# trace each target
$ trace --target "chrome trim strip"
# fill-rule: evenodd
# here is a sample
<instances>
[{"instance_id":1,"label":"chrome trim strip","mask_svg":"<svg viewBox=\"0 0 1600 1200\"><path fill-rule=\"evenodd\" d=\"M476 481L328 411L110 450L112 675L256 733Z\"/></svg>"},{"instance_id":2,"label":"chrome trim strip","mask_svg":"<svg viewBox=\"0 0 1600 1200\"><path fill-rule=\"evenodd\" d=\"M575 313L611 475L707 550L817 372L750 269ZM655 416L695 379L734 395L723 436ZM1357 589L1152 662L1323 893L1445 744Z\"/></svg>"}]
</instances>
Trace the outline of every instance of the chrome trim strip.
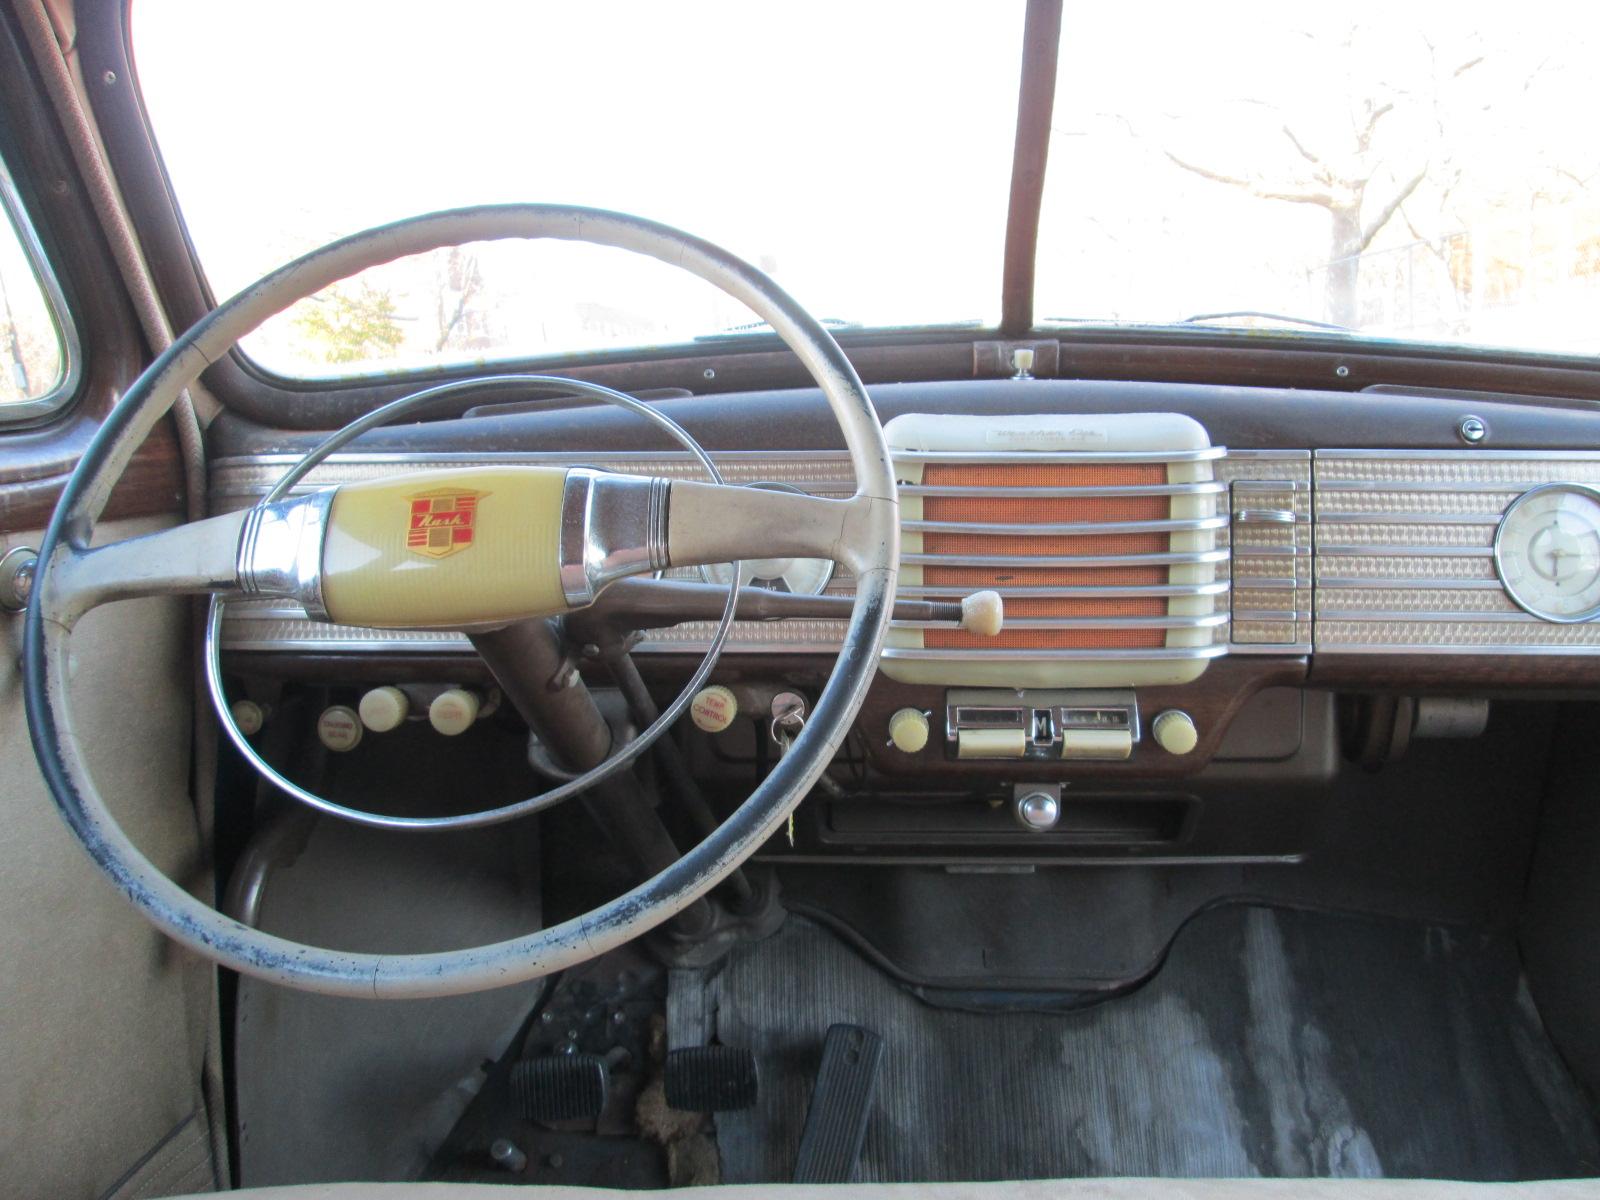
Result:
<instances>
[{"instance_id":1,"label":"chrome trim strip","mask_svg":"<svg viewBox=\"0 0 1600 1200\"><path fill-rule=\"evenodd\" d=\"M1210 531L1227 528L1229 518L1225 516L1199 518L1086 522L1069 522L1050 524L908 520L902 521L902 529L907 532L954 534L986 534L1000 536L1063 536Z\"/></svg>"},{"instance_id":2,"label":"chrome trim strip","mask_svg":"<svg viewBox=\"0 0 1600 1200\"><path fill-rule=\"evenodd\" d=\"M1416 643L1379 645L1350 643L1329 645L1318 643L1314 651L1316 655L1345 654L1388 655L1444 655L1592 657L1600 653L1600 645L1511 645L1503 644L1459 645Z\"/></svg>"},{"instance_id":3,"label":"chrome trim strip","mask_svg":"<svg viewBox=\"0 0 1600 1200\"><path fill-rule=\"evenodd\" d=\"M1313 453L1318 462L1331 459L1416 459L1473 461L1486 459L1499 460L1527 459L1548 461L1559 460L1600 461L1600 451L1566 450L1501 450L1479 449L1446 450L1424 449L1318 449Z\"/></svg>"},{"instance_id":4,"label":"chrome trim strip","mask_svg":"<svg viewBox=\"0 0 1600 1200\"><path fill-rule=\"evenodd\" d=\"M881 657L893 659L943 661L1094 661L1098 660L1153 661L1209 659L1224 656L1229 652L1229 643L1214 643L1195 647L1157 647L1138 649L991 649L974 651L885 647Z\"/></svg>"},{"instance_id":5,"label":"chrome trim strip","mask_svg":"<svg viewBox=\"0 0 1600 1200\"><path fill-rule=\"evenodd\" d=\"M1004 629L1059 630L1090 629L1193 629L1214 628L1229 623L1229 613L1222 612L1200 615L1180 616L1109 616L1006 618ZM959 621L897 620L891 622L891 628L933 630L956 630L961 628Z\"/></svg>"},{"instance_id":6,"label":"chrome trim strip","mask_svg":"<svg viewBox=\"0 0 1600 1200\"><path fill-rule=\"evenodd\" d=\"M1451 557L1458 558L1473 557L1492 558L1492 547L1486 544L1482 546L1426 546L1383 544L1356 544L1324 543L1319 541L1316 546L1316 556L1435 557Z\"/></svg>"},{"instance_id":7,"label":"chrome trim strip","mask_svg":"<svg viewBox=\"0 0 1600 1200\"><path fill-rule=\"evenodd\" d=\"M1232 610L1231 618L1234 623L1256 622L1271 623L1291 623L1309 617L1309 613L1298 610L1271 610L1239 609Z\"/></svg>"},{"instance_id":8,"label":"chrome trim strip","mask_svg":"<svg viewBox=\"0 0 1600 1200\"><path fill-rule=\"evenodd\" d=\"M1490 493L1503 492L1516 493L1533 485L1519 482L1384 480L1329 480L1316 483L1316 490L1323 492L1360 492L1451 493Z\"/></svg>"},{"instance_id":9,"label":"chrome trim strip","mask_svg":"<svg viewBox=\"0 0 1600 1200\"><path fill-rule=\"evenodd\" d=\"M1226 457L1229 451L1223 445L1199 449L1158 451L1001 451L992 452L962 451L920 451L898 448L891 448L891 458L896 462L994 464L1158 464L1215 461Z\"/></svg>"},{"instance_id":10,"label":"chrome trim strip","mask_svg":"<svg viewBox=\"0 0 1600 1200\"><path fill-rule=\"evenodd\" d=\"M1208 551L1173 552L1115 555L1022 556L1012 555L950 555L919 553L901 554L902 565L987 568L992 567L1027 568L1104 567L1223 563L1229 560L1229 552L1226 548Z\"/></svg>"},{"instance_id":11,"label":"chrome trim strip","mask_svg":"<svg viewBox=\"0 0 1600 1200\"><path fill-rule=\"evenodd\" d=\"M1214 596L1226 593L1230 586L1227 579L1208 583L1143 585L1085 585L998 587L984 590L994 591L1004 599L1021 598L1145 598L1189 596ZM961 597L970 594L974 584L913 585L897 588L897 595L907 598L952 596ZM1294 586L1292 579L1284 586ZM1251 586L1263 586L1252 581Z\"/></svg>"},{"instance_id":12,"label":"chrome trim strip","mask_svg":"<svg viewBox=\"0 0 1600 1200\"><path fill-rule=\"evenodd\" d=\"M1325 608L1319 605L1317 611L1318 620L1336 620L1365 623L1415 623L1420 622L1465 623L1469 624L1492 623L1546 625L1558 624L1522 611L1496 611L1472 612L1456 610L1427 610L1405 611Z\"/></svg>"},{"instance_id":13,"label":"chrome trim strip","mask_svg":"<svg viewBox=\"0 0 1600 1200\"><path fill-rule=\"evenodd\" d=\"M898 490L901 494L929 497L997 498L1002 499L1029 498L1095 498L1215 495L1224 493L1229 485L1224 481L1200 482L1153 485L1081 486L1029 486L1013 487L1002 484L975 486L900 484Z\"/></svg>"},{"instance_id":14,"label":"chrome trim strip","mask_svg":"<svg viewBox=\"0 0 1600 1200\"><path fill-rule=\"evenodd\" d=\"M1501 514L1465 513L1420 513L1323 511L1320 505L1314 523L1332 525L1360 524L1383 525L1499 525ZM1384 490L1380 486L1370 490Z\"/></svg>"},{"instance_id":15,"label":"chrome trim strip","mask_svg":"<svg viewBox=\"0 0 1600 1200\"><path fill-rule=\"evenodd\" d=\"M48 310L57 336L60 353L58 376L51 390L40 396L0 404L0 424L34 420L53 414L69 402L76 393L84 371L84 358L78 331L58 280L33 224L15 188L13 179L4 161L0 159L0 209L4 210Z\"/></svg>"},{"instance_id":16,"label":"chrome trim strip","mask_svg":"<svg viewBox=\"0 0 1600 1200\"><path fill-rule=\"evenodd\" d=\"M1316 578L1315 585L1319 588L1334 590L1349 590L1370 589L1375 590L1398 589L1446 590L1499 590L1503 587L1497 579L1433 579L1411 576L1397 577L1390 579L1378 577L1349 577L1330 576Z\"/></svg>"}]
</instances>

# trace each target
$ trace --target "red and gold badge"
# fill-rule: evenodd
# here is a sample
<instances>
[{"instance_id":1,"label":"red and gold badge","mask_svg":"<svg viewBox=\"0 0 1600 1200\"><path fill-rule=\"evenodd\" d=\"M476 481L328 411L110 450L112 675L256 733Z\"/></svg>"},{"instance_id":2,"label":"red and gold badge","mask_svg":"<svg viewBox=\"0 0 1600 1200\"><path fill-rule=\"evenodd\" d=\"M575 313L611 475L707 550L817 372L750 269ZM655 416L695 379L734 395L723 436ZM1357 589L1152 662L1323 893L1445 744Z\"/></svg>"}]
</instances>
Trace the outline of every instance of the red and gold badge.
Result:
<instances>
[{"instance_id":1,"label":"red and gold badge","mask_svg":"<svg viewBox=\"0 0 1600 1200\"><path fill-rule=\"evenodd\" d=\"M425 556L441 558L468 548L473 543L478 503L486 493L456 488L442 488L417 494L407 498L409 506L409 525L406 544L408 549Z\"/></svg>"}]
</instances>

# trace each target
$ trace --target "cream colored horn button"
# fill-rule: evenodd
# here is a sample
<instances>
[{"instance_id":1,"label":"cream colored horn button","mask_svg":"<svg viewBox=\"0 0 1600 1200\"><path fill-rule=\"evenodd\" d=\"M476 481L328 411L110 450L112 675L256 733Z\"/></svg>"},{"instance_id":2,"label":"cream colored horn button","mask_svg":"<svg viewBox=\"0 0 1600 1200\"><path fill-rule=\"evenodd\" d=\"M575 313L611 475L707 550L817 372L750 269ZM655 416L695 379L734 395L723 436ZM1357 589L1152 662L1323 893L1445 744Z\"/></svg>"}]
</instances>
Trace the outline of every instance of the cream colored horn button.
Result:
<instances>
[{"instance_id":1,"label":"cream colored horn button","mask_svg":"<svg viewBox=\"0 0 1600 1200\"><path fill-rule=\"evenodd\" d=\"M465 689L448 689L434 698L430 705L428 714L430 723L435 730L444 736L457 736L467 731L477 719L480 711L480 701L476 694Z\"/></svg>"}]
</instances>

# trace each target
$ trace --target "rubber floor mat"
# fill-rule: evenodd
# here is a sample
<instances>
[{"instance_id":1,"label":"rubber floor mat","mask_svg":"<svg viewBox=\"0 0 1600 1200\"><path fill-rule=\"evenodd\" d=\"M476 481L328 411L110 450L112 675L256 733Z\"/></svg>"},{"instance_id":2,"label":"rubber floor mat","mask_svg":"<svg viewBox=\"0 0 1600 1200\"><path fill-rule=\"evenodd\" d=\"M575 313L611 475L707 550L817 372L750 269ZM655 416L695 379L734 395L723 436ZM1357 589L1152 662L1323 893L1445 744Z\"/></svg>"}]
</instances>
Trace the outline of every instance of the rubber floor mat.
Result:
<instances>
[{"instance_id":1,"label":"rubber floor mat","mask_svg":"<svg viewBox=\"0 0 1600 1200\"><path fill-rule=\"evenodd\" d=\"M1427 1177L1493 1180L1588 1176L1600 1170L1600 1146L1591 1109L1542 1031L1510 942L1416 925L1240 905L1206 911L1182 929L1160 971L1138 989L1084 1009L1053 1013L960 1011L926 1004L820 925L792 916L774 936L736 952L709 982L677 976L673 987L699 987L721 1042L754 1050L761 1091L756 1108L716 1117L726 1182L780 1181L790 1178L825 1031L839 1021L867 1026L886 1040L882 1074L857 1177L877 1182L1105 1176Z\"/></svg>"}]
</instances>

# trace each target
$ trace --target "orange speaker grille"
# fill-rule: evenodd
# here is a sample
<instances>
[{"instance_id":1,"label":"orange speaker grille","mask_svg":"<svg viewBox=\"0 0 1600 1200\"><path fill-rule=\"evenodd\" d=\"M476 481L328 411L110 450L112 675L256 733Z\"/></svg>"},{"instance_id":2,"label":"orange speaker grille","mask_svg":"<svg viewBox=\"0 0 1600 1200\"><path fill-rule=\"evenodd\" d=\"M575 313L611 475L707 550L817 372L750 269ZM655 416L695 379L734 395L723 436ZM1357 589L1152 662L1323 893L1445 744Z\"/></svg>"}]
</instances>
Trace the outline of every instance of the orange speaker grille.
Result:
<instances>
[{"instance_id":1,"label":"orange speaker grille","mask_svg":"<svg viewBox=\"0 0 1600 1200\"><path fill-rule=\"evenodd\" d=\"M994 494L981 497L925 496L922 511L928 521L1028 524L1161 520L1170 516L1169 496L1092 497L1007 497L1004 489L1026 487L1092 487L1158 485L1168 482L1165 464L929 464L922 475L925 486L992 487ZM923 535L924 552L931 555L1017 555L1059 557L1165 553L1170 547L1167 533L1048 536L927 533ZM962 589L1068 586L1162 585L1168 581L1166 566L998 568L925 566L924 584ZM1146 649L1165 645L1164 629L1031 629L1007 629L995 638L979 638L958 630L926 630L923 645L931 649ZM1007 618L1164 616L1168 608L1165 598L1098 598L1042 597L1007 599Z\"/></svg>"}]
</instances>

